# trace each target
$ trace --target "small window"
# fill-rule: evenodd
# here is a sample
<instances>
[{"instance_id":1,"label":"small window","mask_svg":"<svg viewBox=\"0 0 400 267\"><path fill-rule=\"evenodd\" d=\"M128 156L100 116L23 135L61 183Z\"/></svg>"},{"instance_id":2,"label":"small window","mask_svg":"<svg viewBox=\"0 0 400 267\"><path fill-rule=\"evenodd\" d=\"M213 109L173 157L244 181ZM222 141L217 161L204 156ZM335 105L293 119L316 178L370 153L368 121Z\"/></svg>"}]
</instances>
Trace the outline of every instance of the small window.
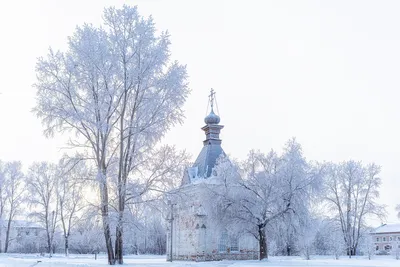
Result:
<instances>
[{"instance_id":1,"label":"small window","mask_svg":"<svg viewBox=\"0 0 400 267\"><path fill-rule=\"evenodd\" d=\"M230 242L231 242L230 246L231 244L230 249L232 251L239 251L239 245L238 238L236 237L231 237Z\"/></svg>"},{"instance_id":2,"label":"small window","mask_svg":"<svg viewBox=\"0 0 400 267\"><path fill-rule=\"evenodd\" d=\"M376 241L379 242L379 237L378 238L377 236Z\"/></svg>"},{"instance_id":3,"label":"small window","mask_svg":"<svg viewBox=\"0 0 400 267\"><path fill-rule=\"evenodd\" d=\"M392 237L390 237L390 241L392 241Z\"/></svg>"},{"instance_id":4,"label":"small window","mask_svg":"<svg viewBox=\"0 0 400 267\"><path fill-rule=\"evenodd\" d=\"M387 245L383 248L387 251L391 249L391 246L390 245Z\"/></svg>"},{"instance_id":5,"label":"small window","mask_svg":"<svg viewBox=\"0 0 400 267\"><path fill-rule=\"evenodd\" d=\"M400 245L398 245L399 250L400 249Z\"/></svg>"},{"instance_id":6,"label":"small window","mask_svg":"<svg viewBox=\"0 0 400 267\"><path fill-rule=\"evenodd\" d=\"M397 240L400 241L400 236L399 237L398 235Z\"/></svg>"},{"instance_id":7,"label":"small window","mask_svg":"<svg viewBox=\"0 0 400 267\"><path fill-rule=\"evenodd\" d=\"M387 238L383 237L383 241L386 241L386 239Z\"/></svg>"},{"instance_id":8,"label":"small window","mask_svg":"<svg viewBox=\"0 0 400 267\"><path fill-rule=\"evenodd\" d=\"M379 249L379 246L376 246L376 251L380 250Z\"/></svg>"}]
</instances>

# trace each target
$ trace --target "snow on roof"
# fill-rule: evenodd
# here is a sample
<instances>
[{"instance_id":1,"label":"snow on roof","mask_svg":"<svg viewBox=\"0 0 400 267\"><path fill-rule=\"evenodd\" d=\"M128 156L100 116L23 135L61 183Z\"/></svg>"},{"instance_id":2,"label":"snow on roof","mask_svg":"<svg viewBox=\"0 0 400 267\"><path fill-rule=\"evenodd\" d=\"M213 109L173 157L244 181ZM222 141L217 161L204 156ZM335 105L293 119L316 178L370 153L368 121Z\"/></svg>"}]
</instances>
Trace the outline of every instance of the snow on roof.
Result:
<instances>
[{"instance_id":1,"label":"snow on roof","mask_svg":"<svg viewBox=\"0 0 400 267\"><path fill-rule=\"evenodd\" d=\"M211 176L212 174L212 170L215 166L218 158L222 155L220 154L225 155L224 151L219 143L213 143L209 142L211 143L205 145L202 149L195 162L193 166L198 168L197 172L197 176L207 178Z\"/></svg>"},{"instance_id":2,"label":"snow on roof","mask_svg":"<svg viewBox=\"0 0 400 267\"><path fill-rule=\"evenodd\" d=\"M400 234L400 223L396 223L398 224L384 224L371 231L371 233L392 233L399 232Z\"/></svg>"}]
</instances>

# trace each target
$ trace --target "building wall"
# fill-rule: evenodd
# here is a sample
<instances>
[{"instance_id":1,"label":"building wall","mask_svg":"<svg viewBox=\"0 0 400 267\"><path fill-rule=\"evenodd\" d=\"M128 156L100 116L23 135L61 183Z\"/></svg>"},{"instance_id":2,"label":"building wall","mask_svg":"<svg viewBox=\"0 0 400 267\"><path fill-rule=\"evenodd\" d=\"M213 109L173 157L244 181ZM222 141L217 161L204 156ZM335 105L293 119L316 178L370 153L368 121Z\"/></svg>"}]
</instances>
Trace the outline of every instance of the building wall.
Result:
<instances>
[{"instance_id":1,"label":"building wall","mask_svg":"<svg viewBox=\"0 0 400 267\"><path fill-rule=\"evenodd\" d=\"M394 232L392 233L375 233L371 235L372 237L372 241L375 247L375 253L378 254L384 252L391 253L396 252L400 252L400 232Z\"/></svg>"},{"instance_id":2,"label":"building wall","mask_svg":"<svg viewBox=\"0 0 400 267\"><path fill-rule=\"evenodd\" d=\"M206 261L227 259L236 260L258 259L257 241L252 235L246 234L230 233L220 216L217 203L213 199L212 188L217 189L218 185L200 184L187 185L180 193L179 197L175 199L175 203L173 211L174 217L173 223L172 244L172 251L173 259L180 260ZM171 234L169 228L167 238L167 257L170 257Z\"/></svg>"}]
</instances>

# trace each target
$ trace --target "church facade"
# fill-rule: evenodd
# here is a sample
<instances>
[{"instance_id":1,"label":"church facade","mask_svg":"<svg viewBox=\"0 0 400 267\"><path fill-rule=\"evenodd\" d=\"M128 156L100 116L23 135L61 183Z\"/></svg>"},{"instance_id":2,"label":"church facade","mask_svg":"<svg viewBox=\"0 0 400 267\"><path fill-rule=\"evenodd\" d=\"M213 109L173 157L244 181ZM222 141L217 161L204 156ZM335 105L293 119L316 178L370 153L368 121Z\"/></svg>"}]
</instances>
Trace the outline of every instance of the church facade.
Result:
<instances>
[{"instance_id":1,"label":"church facade","mask_svg":"<svg viewBox=\"0 0 400 267\"><path fill-rule=\"evenodd\" d=\"M229 162L226 157L221 145L220 133L224 126L220 125L220 117L213 111L214 101L214 94L212 90L210 97L211 113L204 119L206 125L201 129L205 132L206 137L203 143L203 147L193 165L185 171L181 185L171 207L170 224L167 239L167 260L183 260L204 261L230 259L231 260L241 260L258 259L258 243L254 236L244 232L238 232L231 228L228 223L224 222L221 213L216 192L220 192L222 188L227 181L227 177L224 177L216 171L216 166L222 158Z\"/></svg>"}]
</instances>

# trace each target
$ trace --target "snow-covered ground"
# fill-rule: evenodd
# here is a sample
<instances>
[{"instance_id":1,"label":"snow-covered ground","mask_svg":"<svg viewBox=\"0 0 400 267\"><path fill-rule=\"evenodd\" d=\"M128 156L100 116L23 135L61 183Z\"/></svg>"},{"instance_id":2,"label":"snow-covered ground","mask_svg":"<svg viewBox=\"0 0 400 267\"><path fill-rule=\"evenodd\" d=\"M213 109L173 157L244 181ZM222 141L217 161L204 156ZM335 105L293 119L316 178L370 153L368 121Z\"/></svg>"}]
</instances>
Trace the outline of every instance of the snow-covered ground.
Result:
<instances>
[{"instance_id":1,"label":"snow-covered ground","mask_svg":"<svg viewBox=\"0 0 400 267\"><path fill-rule=\"evenodd\" d=\"M299 257L272 257L267 261L230 261L208 262L186 262L178 261L171 263L166 261L164 256L151 256L143 255L141 256L125 256L125 266L148 267L186 267L191 266L206 267L210 267L214 266L219 267L257 267L261 266L280 267L306 266L337 267L400 267L400 260L396 260L391 256L377 256L370 260L364 257L358 257L350 259L343 257L337 260L327 257L315 257L311 260L307 261ZM68 259L60 255L56 255L51 258L42 257L34 255L14 254L2 254L0 257L0 267L31 267L35 266L40 267L58 266L63 267L72 267L76 266L80 267L107 266L105 256L101 255L96 261L93 255L71 255Z\"/></svg>"}]
</instances>

